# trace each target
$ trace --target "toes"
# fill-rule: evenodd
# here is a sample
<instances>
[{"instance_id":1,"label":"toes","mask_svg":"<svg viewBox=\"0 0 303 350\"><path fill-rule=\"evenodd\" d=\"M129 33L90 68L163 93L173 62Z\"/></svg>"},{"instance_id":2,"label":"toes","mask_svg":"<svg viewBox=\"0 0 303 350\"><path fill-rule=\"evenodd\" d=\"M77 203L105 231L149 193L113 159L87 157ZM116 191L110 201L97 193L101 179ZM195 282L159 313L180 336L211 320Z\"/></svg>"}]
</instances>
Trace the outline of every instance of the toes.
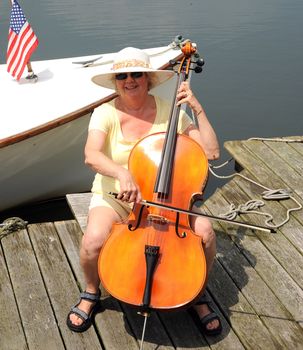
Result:
<instances>
[{"instance_id":1,"label":"toes","mask_svg":"<svg viewBox=\"0 0 303 350\"><path fill-rule=\"evenodd\" d=\"M206 328L209 330L215 329L219 327L219 322L218 320L215 320L211 321L211 322L207 324Z\"/></svg>"},{"instance_id":2,"label":"toes","mask_svg":"<svg viewBox=\"0 0 303 350\"><path fill-rule=\"evenodd\" d=\"M77 326L81 325L82 321L83 322L77 315L73 314L72 315L71 313L70 318L71 323Z\"/></svg>"}]
</instances>

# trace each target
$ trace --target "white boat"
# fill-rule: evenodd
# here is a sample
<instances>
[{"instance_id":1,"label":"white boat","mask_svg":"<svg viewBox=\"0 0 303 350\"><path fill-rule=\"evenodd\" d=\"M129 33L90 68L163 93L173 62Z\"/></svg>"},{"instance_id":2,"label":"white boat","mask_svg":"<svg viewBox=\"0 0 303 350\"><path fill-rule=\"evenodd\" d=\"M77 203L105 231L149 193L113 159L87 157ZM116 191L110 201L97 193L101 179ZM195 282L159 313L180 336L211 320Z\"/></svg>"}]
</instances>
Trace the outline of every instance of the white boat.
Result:
<instances>
[{"instance_id":1,"label":"white boat","mask_svg":"<svg viewBox=\"0 0 303 350\"><path fill-rule=\"evenodd\" d=\"M6 64L0 65L1 114L0 141L0 210L4 210L31 202L63 196L68 193L85 191L90 190L93 174L84 163L83 149L87 134L87 128L90 116L94 108L115 96L114 91L96 85L91 81L91 77L103 71L108 70L112 63L114 53L98 55L38 61L32 62L33 69L38 78L37 82L32 83L24 77L18 83L6 71ZM170 62L181 54L179 47L173 42L167 46L148 49L144 50L151 56L151 63L155 67L164 69ZM169 93L173 90L174 78L155 89L154 93L170 99ZM96 60L90 64L86 62Z\"/></svg>"}]
</instances>

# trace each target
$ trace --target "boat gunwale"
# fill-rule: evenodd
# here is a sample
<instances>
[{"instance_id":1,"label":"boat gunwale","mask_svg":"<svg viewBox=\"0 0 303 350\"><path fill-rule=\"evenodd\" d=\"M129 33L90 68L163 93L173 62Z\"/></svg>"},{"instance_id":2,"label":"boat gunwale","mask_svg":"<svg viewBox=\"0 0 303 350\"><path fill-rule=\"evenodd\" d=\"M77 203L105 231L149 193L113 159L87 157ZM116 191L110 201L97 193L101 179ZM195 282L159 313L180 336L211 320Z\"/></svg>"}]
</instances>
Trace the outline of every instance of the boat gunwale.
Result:
<instances>
[{"instance_id":1,"label":"boat gunwale","mask_svg":"<svg viewBox=\"0 0 303 350\"><path fill-rule=\"evenodd\" d=\"M31 137L36 136L43 133L65 124L82 117L93 111L94 109L102 104L107 102L113 99L118 94L114 93L110 95L73 112L67 114L61 117L55 119L51 121L17 134L4 138L0 140L0 148L2 148L22 141Z\"/></svg>"}]
</instances>

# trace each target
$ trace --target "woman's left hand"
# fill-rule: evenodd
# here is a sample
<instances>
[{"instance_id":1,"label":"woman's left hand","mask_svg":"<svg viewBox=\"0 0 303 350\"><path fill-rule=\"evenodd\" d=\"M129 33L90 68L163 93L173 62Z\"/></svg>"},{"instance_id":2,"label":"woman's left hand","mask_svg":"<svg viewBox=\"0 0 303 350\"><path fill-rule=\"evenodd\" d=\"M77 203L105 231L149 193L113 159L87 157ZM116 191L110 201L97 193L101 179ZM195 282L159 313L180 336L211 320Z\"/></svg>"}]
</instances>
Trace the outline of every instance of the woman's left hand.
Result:
<instances>
[{"instance_id":1,"label":"woman's left hand","mask_svg":"<svg viewBox=\"0 0 303 350\"><path fill-rule=\"evenodd\" d=\"M191 90L188 82L182 82L178 90L177 95L176 97L178 101L177 104L178 106L184 103L188 104L189 107L193 109L197 109L195 107L198 105L200 105L198 101Z\"/></svg>"},{"instance_id":2,"label":"woman's left hand","mask_svg":"<svg viewBox=\"0 0 303 350\"><path fill-rule=\"evenodd\" d=\"M196 140L203 148L208 158L212 160L214 159L218 159L219 155L219 144L215 133L206 115L202 106L195 96L190 88L188 81L181 83L176 96L178 106L185 103L190 107L195 116L197 123L197 128L189 125L188 132L188 136Z\"/></svg>"}]
</instances>

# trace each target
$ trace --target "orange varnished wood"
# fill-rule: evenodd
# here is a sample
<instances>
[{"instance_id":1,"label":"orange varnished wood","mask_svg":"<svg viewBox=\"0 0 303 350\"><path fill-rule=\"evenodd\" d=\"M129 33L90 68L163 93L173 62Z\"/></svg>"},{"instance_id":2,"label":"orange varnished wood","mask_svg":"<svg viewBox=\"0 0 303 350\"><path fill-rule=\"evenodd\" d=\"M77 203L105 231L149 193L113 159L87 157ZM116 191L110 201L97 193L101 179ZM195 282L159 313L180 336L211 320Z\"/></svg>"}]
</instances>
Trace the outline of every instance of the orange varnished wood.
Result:
<instances>
[{"instance_id":1,"label":"orange varnished wood","mask_svg":"<svg viewBox=\"0 0 303 350\"><path fill-rule=\"evenodd\" d=\"M135 225L141 205L136 205L125 224L114 224L112 232L102 249L98 263L99 274L102 283L109 293L120 300L138 306L142 304L143 295L146 278L146 267L144 249L146 244L160 246L160 257L156 267L153 279L150 307L156 309L172 309L188 304L196 298L203 289L206 282L206 263L201 238L194 234L190 227L188 216L181 214L179 221L179 231L187 233L185 238L178 237L175 232L176 212L153 208L144 208L140 227L134 231L128 230L128 224ZM200 192L206 182L208 171L208 164L206 155L200 145L185 135L178 135L170 195L166 200L160 203L174 206L179 208L190 209L193 193ZM165 133L157 133L144 138L136 144L129 157L129 168L140 188L144 199L159 202L152 190L155 182L161 155ZM168 223L149 222L148 214L158 215L166 219Z\"/></svg>"}]
</instances>

